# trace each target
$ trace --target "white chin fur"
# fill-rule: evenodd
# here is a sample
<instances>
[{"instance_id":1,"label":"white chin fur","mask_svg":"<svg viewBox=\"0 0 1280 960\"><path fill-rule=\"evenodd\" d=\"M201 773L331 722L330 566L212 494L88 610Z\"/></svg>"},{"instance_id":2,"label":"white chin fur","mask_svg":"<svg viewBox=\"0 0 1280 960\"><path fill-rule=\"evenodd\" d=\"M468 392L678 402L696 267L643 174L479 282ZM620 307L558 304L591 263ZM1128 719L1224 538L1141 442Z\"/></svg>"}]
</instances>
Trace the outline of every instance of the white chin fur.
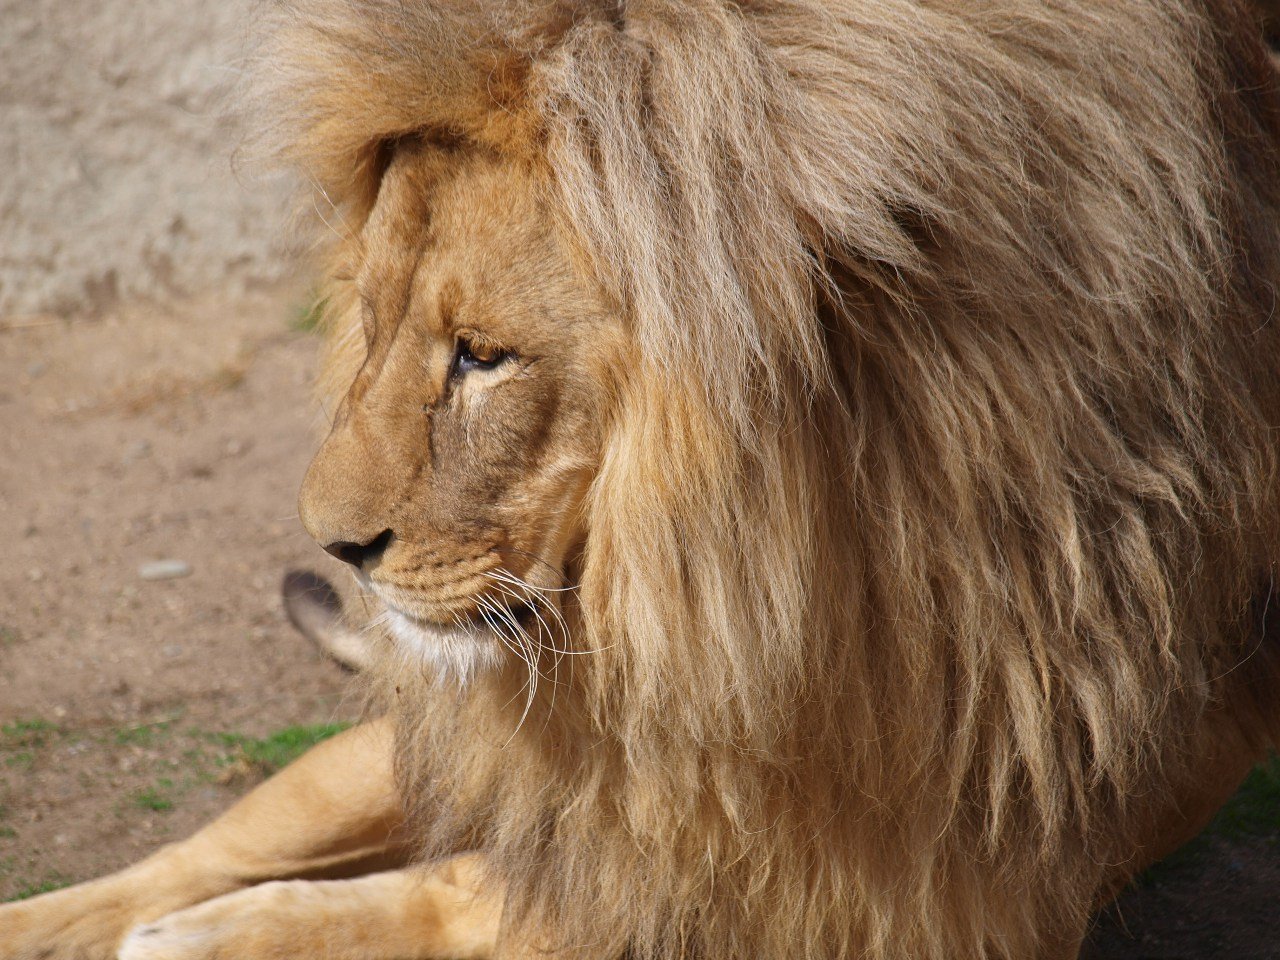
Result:
<instances>
[{"instance_id":1,"label":"white chin fur","mask_svg":"<svg viewBox=\"0 0 1280 960\"><path fill-rule=\"evenodd\" d=\"M391 633L406 658L427 664L443 677L451 677L464 683L480 671L496 668L500 662L500 649L497 641L490 631L478 625L472 624L446 627L423 624L408 617L388 605L388 624Z\"/></svg>"}]
</instances>

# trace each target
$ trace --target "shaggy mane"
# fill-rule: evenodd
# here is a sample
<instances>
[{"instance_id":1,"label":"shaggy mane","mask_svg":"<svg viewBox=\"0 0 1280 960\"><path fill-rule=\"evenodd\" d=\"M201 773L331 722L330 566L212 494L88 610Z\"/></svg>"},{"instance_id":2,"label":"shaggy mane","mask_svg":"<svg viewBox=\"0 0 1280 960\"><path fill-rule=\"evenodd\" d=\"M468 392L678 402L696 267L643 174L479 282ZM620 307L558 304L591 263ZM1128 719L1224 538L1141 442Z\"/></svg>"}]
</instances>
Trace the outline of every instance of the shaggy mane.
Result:
<instances>
[{"instance_id":1,"label":"shaggy mane","mask_svg":"<svg viewBox=\"0 0 1280 960\"><path fill-rule=\"evenodd\" d=\"M1275 429L1280 425L1280 349L1270 284L1279 274L1276 80L1260 46L1191 3L860 0L661 0L489 3L454 0L323 0L279 5L262 58L264 141L307 173L341 250L371 210L387 144L425 133L538 170L550 207L630 326L642 363L619 376L622 405L592 497L576 618L586 647L555 705L508 742L509 698L480 685L459 694L422 681L402 733L404 772L430 855L480 843L508 885L512 924L536 917L567 956L707 957L1027 958L1078 935L1097 900L1104 867L1134 856L1131 839L1181 775L1201 718L1224 707L1264 743L1276 647L1249 617L1280 552ZM354 327L347 281L335 281L335 340Z\"/></svg>"}]
</instances>

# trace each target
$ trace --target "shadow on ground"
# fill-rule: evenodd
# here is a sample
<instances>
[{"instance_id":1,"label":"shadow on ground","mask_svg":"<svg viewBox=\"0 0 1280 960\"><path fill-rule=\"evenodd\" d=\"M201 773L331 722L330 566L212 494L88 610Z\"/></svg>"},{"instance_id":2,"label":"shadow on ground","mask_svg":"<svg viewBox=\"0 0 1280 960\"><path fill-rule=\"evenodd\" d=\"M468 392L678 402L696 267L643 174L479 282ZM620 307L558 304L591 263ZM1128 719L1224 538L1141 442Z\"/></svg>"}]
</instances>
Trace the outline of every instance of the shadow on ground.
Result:
<instances>
[{"instance_id":1,"label":"shadow on ground","mask_svg":"<svg viewBox=\"0 0 1280 960\"><path fill-rule=\"evenodd\" d=\"M1280 960L1280 761L1280 757L1256 769L1200 837L1142 875L1098 918L1081 960Z\"/></svg>"}]
</instances>

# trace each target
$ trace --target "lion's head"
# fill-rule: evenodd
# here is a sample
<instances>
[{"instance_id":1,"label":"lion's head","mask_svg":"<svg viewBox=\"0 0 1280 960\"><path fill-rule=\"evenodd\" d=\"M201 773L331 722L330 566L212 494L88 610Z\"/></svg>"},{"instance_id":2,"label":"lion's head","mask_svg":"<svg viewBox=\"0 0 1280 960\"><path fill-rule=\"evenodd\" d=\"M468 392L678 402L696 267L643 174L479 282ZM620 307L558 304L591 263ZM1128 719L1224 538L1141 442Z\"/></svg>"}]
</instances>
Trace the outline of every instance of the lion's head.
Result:
<instances>
[{"instance_id":1,"label":"lion's head","mask_svg":"<svg viewBox=\"0 0 1280 960\"><path fill-rule=\"evenodd\" d=\"M619 317L590 282L558 225L548 213L544 187L526 167L486 152L462 150L454 144L416 136L388 146L375 204L348 254L350 282L358 299L363 357L303 486L300 511L306 528L329 552L351 563L386 606L391 632L416 655L463 676L532 654L530 635L556 647L551 625L562 623L558 594L578 579L575 568L585 540L584 500L598 468L617 377L625 358Z\"/></svg>"},{"instance_id":2,"label":"lion's head","mask_svg":"<svg viewBox=\"0 0 1280 960\"><path fill-rule=\"evenodd\" d=\"M270 136L312 179L337 249L329 298L334 380L344 397L302 494L303 518L323 546L357 564L389 609L399 657L387 670L387 695L400 710L401 771L430 853L482 845L509 883L512 923L531 916L584 955L707 956L1027 957L1077 937L1097 896L1161 810L1209 705L1263 710L1236 665L1259 640L1247 610L1280 542L1274 441L1276 326L1267 322L1278 242L1247 204L1279 206L1271 69L1257 43L1223 41L1189 4L844 2L317 0L288 5L265 60L280 104Z\"/></svg>"}]
</instances>

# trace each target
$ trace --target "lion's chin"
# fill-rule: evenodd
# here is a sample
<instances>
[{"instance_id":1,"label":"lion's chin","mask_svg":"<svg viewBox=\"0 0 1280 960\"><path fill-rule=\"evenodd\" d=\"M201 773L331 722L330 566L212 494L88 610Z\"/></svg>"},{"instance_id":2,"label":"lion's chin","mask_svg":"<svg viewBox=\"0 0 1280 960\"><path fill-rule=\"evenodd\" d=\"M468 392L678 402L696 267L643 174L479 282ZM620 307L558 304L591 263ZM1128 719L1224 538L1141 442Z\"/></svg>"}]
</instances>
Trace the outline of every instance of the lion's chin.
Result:
<instances>
[{"instance_id":1,"label":"lion's chin","mask_svg":"<svg viewBox=\"0 0 1280 960\"><path fill-rule=\"evenodd\" d=\"M495 669L501 663L501 645L493 631L479 624L464 622L458 625L437 624L417 619L387 604L387 624L395 643L406 659L426 664L443 677L464 683L480 672Z\"/></svg>"}]
</instances>

